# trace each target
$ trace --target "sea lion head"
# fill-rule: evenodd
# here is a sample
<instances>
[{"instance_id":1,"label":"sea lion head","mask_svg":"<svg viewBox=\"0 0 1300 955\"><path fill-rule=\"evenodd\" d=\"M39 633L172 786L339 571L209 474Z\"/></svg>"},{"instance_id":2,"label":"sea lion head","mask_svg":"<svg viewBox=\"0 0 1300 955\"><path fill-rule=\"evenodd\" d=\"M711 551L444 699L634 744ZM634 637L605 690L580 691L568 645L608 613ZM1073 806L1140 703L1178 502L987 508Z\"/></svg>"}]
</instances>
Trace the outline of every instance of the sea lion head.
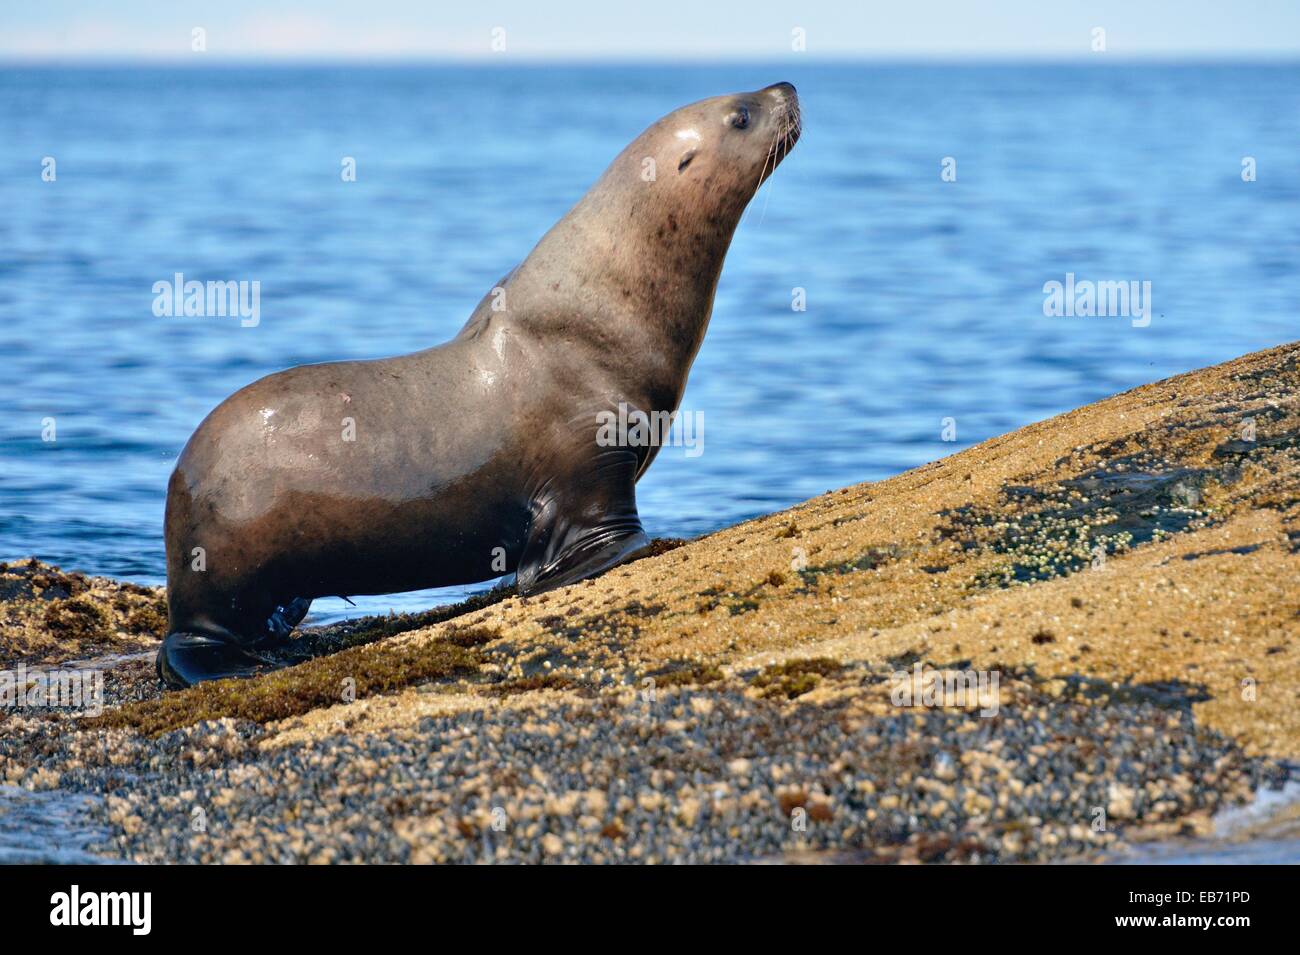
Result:
<instances>
[{"instance_id":1,"label":"sea lion head","mask_svg":"<svg viewBox=\"0 0 1300 955\"><path fill-rule=\"evenodd\" d=\"M560 330L568 336L594 341L608 354L637 354L656 367L656 408L668 406L662 395L676 396L684 385L685 374L702 340L725 256L742 214L759 187L789 153L801 131L799 99L791 83L778 83L759 90L713 97L684 106L657 120L625 147L583 198L545 236L507 280L512 321L549 340ZM490 318L489 297L483 298L477 316Z\"/></svg>"},{"instance_id":2,"label":"sea lion head","mask_svg":"<svg viewBox=\"0 0 1300 955\"><path fill-rule=\"evenodd\" d=\"M718 213L739 212L795 145L801 130L799 98L793 85L784 81L756 91L717 96L682 107L653 124L624 153L632 159L640 158L642 178L652 169L655 183L663 190L686 198L697 207L717 203Z\"/></svg>"},{"instance_id":3,"label":"sea lion head","mask_svg":"<svg viewBox=\"0 0 1300 955\"><path fill-rule=\"evenodd\" d=\"M683 307L697 312L700 295L710 301L729 243L746 207L760 186L789 153L801 134L800 104L795 88L785 81L754 91L711 97L679 108L653 123L621 152L564 224L568 230L598 236L599 256L593 256L590 243L574 242L571 246L574 262L600 262L602 273L621 287L640 291L645 302L658 302L665 291L664 278L691 298Z\"/></svg>"}]
</instances>

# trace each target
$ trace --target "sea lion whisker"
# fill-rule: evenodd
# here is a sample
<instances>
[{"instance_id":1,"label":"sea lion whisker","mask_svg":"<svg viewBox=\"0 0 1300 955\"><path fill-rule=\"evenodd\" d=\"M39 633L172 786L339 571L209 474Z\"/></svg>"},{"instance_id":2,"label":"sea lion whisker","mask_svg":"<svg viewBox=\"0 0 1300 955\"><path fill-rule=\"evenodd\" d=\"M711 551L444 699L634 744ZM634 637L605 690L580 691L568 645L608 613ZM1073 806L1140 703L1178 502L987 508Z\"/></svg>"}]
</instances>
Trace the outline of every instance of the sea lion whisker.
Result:
<instances>
[{"instance_id":1,"label":"sea lion whisker","mask_svg":"<svg viewBox=\"0 0 1300 955\"><path fill-rule=\"evenodd\" d=\"M763 184L767 175L768 163L774 160L778 143L781 135L779 130L775 130L773 136L772 140L766 152L764 161L759 174L757 182L754 188L756 192ZM767 198L765 196L764 206L760 214L760 225L764 221L765 215ZM772 167L773 173L775 170L775 163Z\"/></svg>"},{"instance_id":2,"label":"sea lion whisker","mask_svg":"<svg viewBox=\"0 0 1300 955\"><path fill-rule=\"evenodd\" d=\"M773 173L778 164L788 155L789 143L789 134L792 128L788 113L784 119L784 125L778 132L772 146L773 164ZM765 194L759 221L760 226L765 220L766 212L774 186L769 186ZM781 150L780 159L775 159L777 148Z\"/></svg>"}]
</instances>

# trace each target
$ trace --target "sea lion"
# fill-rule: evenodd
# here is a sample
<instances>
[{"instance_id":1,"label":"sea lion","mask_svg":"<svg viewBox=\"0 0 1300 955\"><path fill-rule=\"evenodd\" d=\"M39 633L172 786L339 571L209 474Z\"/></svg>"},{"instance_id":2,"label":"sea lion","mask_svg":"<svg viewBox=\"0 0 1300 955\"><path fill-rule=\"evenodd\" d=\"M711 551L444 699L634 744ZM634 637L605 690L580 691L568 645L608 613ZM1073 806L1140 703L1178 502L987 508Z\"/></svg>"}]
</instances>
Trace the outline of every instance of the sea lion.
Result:
<instances>
[{"instance_id":1,"label":"sea lion","mask_svg":"<svg viewBox=\"0 0 1300 955\"><path fill-rule=\"evenodd\" d=\"M793 85L783 82L757 91L706 99L677 110L652 125L621 152L591 189L481 301L455 339L422 352L379 360L334 362L294 367L258 380L226 399L198 426L170 477L165 520L170 630L156 659L159 676L169 687L256 673L268 665L258 650L287 638L317 596L395 592L482 581L514 570L520 594L530 595L599 574L648 544L635 505L635 484L655 455L657 445L613 446L597 440L600 416L625 406L646 413L675 412L706 329L723 261L744 208L800 136L799 103Z\"/></svg>"}]
</instances>

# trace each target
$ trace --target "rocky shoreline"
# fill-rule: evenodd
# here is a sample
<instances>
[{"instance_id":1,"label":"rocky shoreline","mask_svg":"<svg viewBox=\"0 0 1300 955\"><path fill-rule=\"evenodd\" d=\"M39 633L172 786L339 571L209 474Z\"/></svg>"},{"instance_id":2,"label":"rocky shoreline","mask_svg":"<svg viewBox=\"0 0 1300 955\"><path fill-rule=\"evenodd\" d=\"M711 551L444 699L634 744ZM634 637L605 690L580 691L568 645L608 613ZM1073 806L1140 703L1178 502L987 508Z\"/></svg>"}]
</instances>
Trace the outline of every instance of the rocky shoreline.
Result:
<instances>
[{"instance_id":1,"label":"rocky shoreline","mask_svg":"<svg viewBox=\"0 0 1300 955\"><path fill-rule=\"evenodd\" d=\"M304 632L285 655L291 666L251 681L214 684L164 696L154 683L149 652L166 626L160 591L25 563L0 568L0 667L102 666L106 705L100 715L25 707L0 715L0 783L29 790L99 794L90 812L109 835L93 848L106 857L146 862L537 861L1040 861L1112 857L1137 841L1207 833L1213 815L1287 779L1300 742L1300 343L1136 389L1001 437L883 482L853 486L691 542L667 542L599 579L525 601L505 590L416 616L375 618Z\"/></svg>"}]
</instances>

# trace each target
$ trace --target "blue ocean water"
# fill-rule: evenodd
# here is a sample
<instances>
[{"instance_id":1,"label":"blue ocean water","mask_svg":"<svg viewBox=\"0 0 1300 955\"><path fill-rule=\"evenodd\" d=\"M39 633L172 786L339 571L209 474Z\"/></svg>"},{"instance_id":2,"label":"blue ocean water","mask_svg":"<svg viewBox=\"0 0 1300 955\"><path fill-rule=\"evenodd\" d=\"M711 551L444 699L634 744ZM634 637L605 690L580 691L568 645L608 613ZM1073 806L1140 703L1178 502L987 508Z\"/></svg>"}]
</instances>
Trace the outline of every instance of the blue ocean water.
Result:
<instances>
[{"instance_id":1,"label":"blue ocean water","mask_svg":"<svg viewBox=\"0 0 1300 955\"><path fill-rule=\"evenodd\" d=\"M792 59L780 64L460 67L0 68L0 560L33 554L69 568L156 583L164 578L161 529L168 472L195 425L225 396L260 376L297 363L382 356L420 349L453 336L478 300L576 200L629 139L660 115L697 98L789 80L800 88L805 136L753 203L736 237L682 408L704 414L704 454L665 449L638 489L640 511L651 534L693 536L852 482L881 478L1119 390L1294 339L1300 326L1300 65L1145 65L1105 61L1060 65L819 65ZM260 324L243 328L237 319L154 317L152 284L179 272L188 279L260 281ZM1151 282L1152 319L1045 317L1043 284L1070 273L1081 279ZM448 594L366 600L361 609L413 609ZM356 159L356 182L339 176L344 156ZM955 418L957 441L942 441L943 418ZM806 311L791 309L793 288L806 289ZM941 178L944 157L956 160L956 181ZM57 441L41 440L44 419L54 418ZM1254 158L1256 181L1242 181L1244 158ZM55 159L56 180L42 179L44 157ZM317 602L325 619L346 606Z\"/></svg>"}]
</instances>

